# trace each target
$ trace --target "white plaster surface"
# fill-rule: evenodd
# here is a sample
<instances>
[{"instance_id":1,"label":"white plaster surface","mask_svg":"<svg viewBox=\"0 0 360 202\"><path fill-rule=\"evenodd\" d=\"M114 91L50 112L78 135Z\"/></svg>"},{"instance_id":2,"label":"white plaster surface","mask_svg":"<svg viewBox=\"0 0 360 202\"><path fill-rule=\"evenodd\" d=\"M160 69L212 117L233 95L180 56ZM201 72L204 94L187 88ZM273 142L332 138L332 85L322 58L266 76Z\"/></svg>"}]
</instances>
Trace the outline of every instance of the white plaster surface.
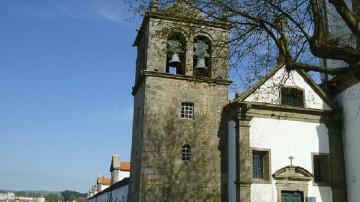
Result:
<instances>
[{"instance_id":1,"label":"white plaster surface","mask_svg":"<svg viewBox=\"0 0 360 202\"><path fill-rule=\"evenodd\" d=\"M105 192L98 196L87 200L87 202L125 202L127 201L128 189L128 185L126 185L121 187L120 187L111 191Z\"/></svg>"},{"instance_id":2,"label":"white plaster surface","mask_svg":"<svg viewBox=\"0 0 360 202\"><path fill-rule=\"evenodd\" d=\"M120 169L119 174L118 182L119 181L120 181L124 179L125 178L129 177L130 175L130 171L121 171Z\"/></svg>"},{"instance_id":3,"label":"white plaster surface","mask_svg":"<svg viewBox=\"0 0 360 202\"><path fill-rule=\"evenodd\" d=\"M360 202L360 143L360 82L341 93L336 99L338 103L342 106L343 118L343 133L344 149L345 165L347 188L348 202Z\"/></svg>"},{"instance_id":4,"label":"white plaster surface","mask_svg":"<svg viewBox=\"0 0 360 202\"><path fill-rule=\"evenodd\" d=\"M267 149L271 149L271 174L284 167L290 165L289 157L294 156L293 164L296 166L300 166L313 173L312 168L312 153L329 153L329 147L328 130L324 124L295 121L260 118L253 118L250 124L250 147L256 148ZM274 179L271 184L252 184L252 202L268 202L277 201L277 193L275 183ZM316 202L327 202L332 201L332 192L330 187L322 187L312 186L312 182L309 182L308 197L316 197Z\"/></svg>"},{"instance_id":5,"label":"white plaster surface","mask_svg":"<svg viewBox=\"0 0 360 202\"><path fill-rule=\"evenodd\" d=\"M274 191L274 186L276 185L270 184L252 184L251 187L251 202L276 202L277 200L277 198L276 187Z\"/></svg>"},{"instance_id":6,"label":"white plaster surface","mask_svg":"<svg viewBox=\"0 0 360 202\"><path fill-rule=\"evenodd\" d=\"M101 191L109 187L111 185L107 185L101 184L100 187L100 191Z\"/></svg>"},{"instance_id":7,"label":"white plaster surface","mask_svg":"<svg viewBox=\"0 0 360 202\"><path fill-rule=\"evenodd\" d=\"M253 93L245 99L245 101L252 102L257 102L275 104L280 104L280 90L281 86L296 87L304 90L305 98L305 108L322 109L329 110L331 109L322 99L303 78L302 76L295 71L291 71L289 74L284 68L280 68L274 75L274 76L270 78Z\"/></svg>"},{"instance_id":8,"label":"white plaster surface","mask_svg":"<svg viewBox=\"0 0 360 202\"><path fill-rule=\"evenodd\" d=\"M117 202L127 202L128 189L128 185L124 186L120 188L116 189L112 191L112 201Z\"/></svg>"},{"instance_id":9,"label":"white plaster surface","mask_svg":"<svg viewBox=\"0 0 360 202\"><path fill-rule=\"evenodd\" d=\"M311 181L309 187L308 191L308 195L314 197L316 197L316 202L320 201L321 202L331 202L333 201L331 187L317 186L315 186L311 185Z\"/></svg>"}]
</instances>

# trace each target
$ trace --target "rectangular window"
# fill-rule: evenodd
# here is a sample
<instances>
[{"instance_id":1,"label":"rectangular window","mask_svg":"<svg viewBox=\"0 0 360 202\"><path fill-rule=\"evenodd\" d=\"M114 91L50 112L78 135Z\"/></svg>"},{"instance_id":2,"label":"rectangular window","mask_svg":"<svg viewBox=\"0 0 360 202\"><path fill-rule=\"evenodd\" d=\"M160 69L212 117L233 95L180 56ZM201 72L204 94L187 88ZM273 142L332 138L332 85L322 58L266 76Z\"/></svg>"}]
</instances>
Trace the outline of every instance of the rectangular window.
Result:
<instances>
[{"instance_id":1,"label":"rectangular window","mask_svg":"<svg viewBox=\"0 0 360 202\"><path fill-rule=\"evenodd\" d=\"M253 154L253 178L263 179L264 175L264 165L263 167L264 155L261 153L256 153L258 152L254 153Z\"/></svg>"},{"instance_id":2,"label":"rectangular window","mask_svg":"<svg viewBox=\"0 0 360 202\"><path fill-rule=\"evenodd\" d=\"M186 144L186 145L183 146L181 150L182 160L185 161L190 161L191 159L191 148L190 146Z\"/></svg>"},{"instance_id":3,"label":"rectangular window","mask_svg":"<svg viewBox=\"0 0 360 202\"><path fill-rule=\"evenodd\" d=\"M281 90L281 104L284 105L295 106L300 107L304 107L304 91L300 89L288 87L282 87Z\"/></svg>"},{"instance_id":4,"label":"rectangular window","mask_svg":"<svg viewBox=\"0 0 360 202\"><path fill-rule=\"evenodd\" d=\"M314 182L320 184L328 184L329 182L329 158L327 154L314 154L313 157L313 166Z\"/></svg>"},{"instance_id":5,"label":"rectangular window","mask_svg":"<svg viewBox=\"0 0 360 202\"><path fill-rule=\"evenodd\" d=\"M181 105L181 117L186 118L193 118L194 114L194 104L189 102L182 102Z\"/></svg>"},{"instance_id":6,"label":"rectangular window","mask_svg":"<svg viewBox=\"0 0 360 202\"><path fill-rule=\"evenodd\" d=\"M266 180L266 181L270 180L270 166L269 155L269 151L263 151L253 150L252 155L252 176L255 181L262 180L260 181Z\"/></svg>"}]
</instances>

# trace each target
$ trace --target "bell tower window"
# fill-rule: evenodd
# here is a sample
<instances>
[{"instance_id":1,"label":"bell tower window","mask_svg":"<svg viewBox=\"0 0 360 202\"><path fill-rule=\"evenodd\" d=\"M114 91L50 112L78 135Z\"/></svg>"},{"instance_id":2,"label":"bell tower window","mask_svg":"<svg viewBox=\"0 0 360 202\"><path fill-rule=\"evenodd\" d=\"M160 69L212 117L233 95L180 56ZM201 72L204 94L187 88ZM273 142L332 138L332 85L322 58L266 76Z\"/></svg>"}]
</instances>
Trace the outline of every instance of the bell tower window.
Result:
<instances>
[{"instance_id":1,"label":"bell tower window","mask_svg":"<svg viewBox=\"0 0 360 202\"><path fill-rule=\"evenodd\" d=\"M195 76L210 77L211 75L211 55L212 51L211 42L207 37L201 36L199 36L194 39L194 51L193 60L194 74Z\"/></svg>"},{"instance_id":2,"label":"bell tower window","mask_svg":"<svg viewBox=\"0 0 360 202\"><path fill-rule=\"evenodd\" d=\"M177 34L170 37L169 38L167 44L167 57L166 72L172 74L179 74L184 75L185 73L185 43L186 45L184 38Z\"/></svg>"}]
</instances>

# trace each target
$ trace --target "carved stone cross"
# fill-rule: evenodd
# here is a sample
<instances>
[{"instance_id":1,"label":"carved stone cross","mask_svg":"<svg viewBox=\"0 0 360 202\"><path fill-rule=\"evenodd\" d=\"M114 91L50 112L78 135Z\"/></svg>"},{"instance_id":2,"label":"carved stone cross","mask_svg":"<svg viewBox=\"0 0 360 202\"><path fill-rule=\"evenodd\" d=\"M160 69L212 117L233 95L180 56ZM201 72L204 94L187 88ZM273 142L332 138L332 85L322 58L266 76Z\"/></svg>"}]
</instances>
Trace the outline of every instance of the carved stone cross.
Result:
<instances>
[{"instance_id":1,"label":"carved stone cross","mask_svg":"<svg viewBox=\"0 0 360 202\"><path fill-rule=\"evenodd\" d=\"M289 157L290 161L290 165L293 166L293 162L292 162L294 158L295 157L291 156Z\"/></svg>"}]
</instances>

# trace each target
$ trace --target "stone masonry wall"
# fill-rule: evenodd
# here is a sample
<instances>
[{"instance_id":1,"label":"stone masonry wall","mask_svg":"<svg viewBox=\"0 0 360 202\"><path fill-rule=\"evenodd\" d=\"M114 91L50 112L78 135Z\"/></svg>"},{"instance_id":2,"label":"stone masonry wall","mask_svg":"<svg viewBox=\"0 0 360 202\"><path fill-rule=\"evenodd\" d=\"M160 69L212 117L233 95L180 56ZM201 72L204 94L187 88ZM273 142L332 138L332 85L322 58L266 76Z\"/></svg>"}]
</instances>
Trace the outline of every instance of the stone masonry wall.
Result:
<instances>
[{"instance_id":1,"label":"stone masonry wall","mask_svg":"<svg viewBox=\"0 0 360 202\"><path fill-rule=\"evenodd\" d=\"M145 91L145 87L144 82L139 88L134 96L134 103L133 120L132 139L131 162L131 166L129 186L129 190L128 194L129 201L139 201L139 197L140 185L139 187L140 179L141 157L141 153L143 134L142 136L143 129L144 117Z\"/></svg>"},{"instance_id":2,"label":"stone masonry wall","mask_svg":"<svg viewBox=\"0 0 360 202\"><path fill-rule=\"evenodd\" d=\"M154 77L146 77L146 85L145 89L146 99L144 118L144 126L141 158L140 191L139 201L220 201L221 171L221 163L219 147L219 139L218 134L222 108L227 102L227 85L212 84L201 82ZM181 102L194 102L195 114L193 119L180 118ZM185 144L190 144L192 151L192 158L190 162L185 162L181 160L181 147Z\"/></svg>"}]
</instances>

